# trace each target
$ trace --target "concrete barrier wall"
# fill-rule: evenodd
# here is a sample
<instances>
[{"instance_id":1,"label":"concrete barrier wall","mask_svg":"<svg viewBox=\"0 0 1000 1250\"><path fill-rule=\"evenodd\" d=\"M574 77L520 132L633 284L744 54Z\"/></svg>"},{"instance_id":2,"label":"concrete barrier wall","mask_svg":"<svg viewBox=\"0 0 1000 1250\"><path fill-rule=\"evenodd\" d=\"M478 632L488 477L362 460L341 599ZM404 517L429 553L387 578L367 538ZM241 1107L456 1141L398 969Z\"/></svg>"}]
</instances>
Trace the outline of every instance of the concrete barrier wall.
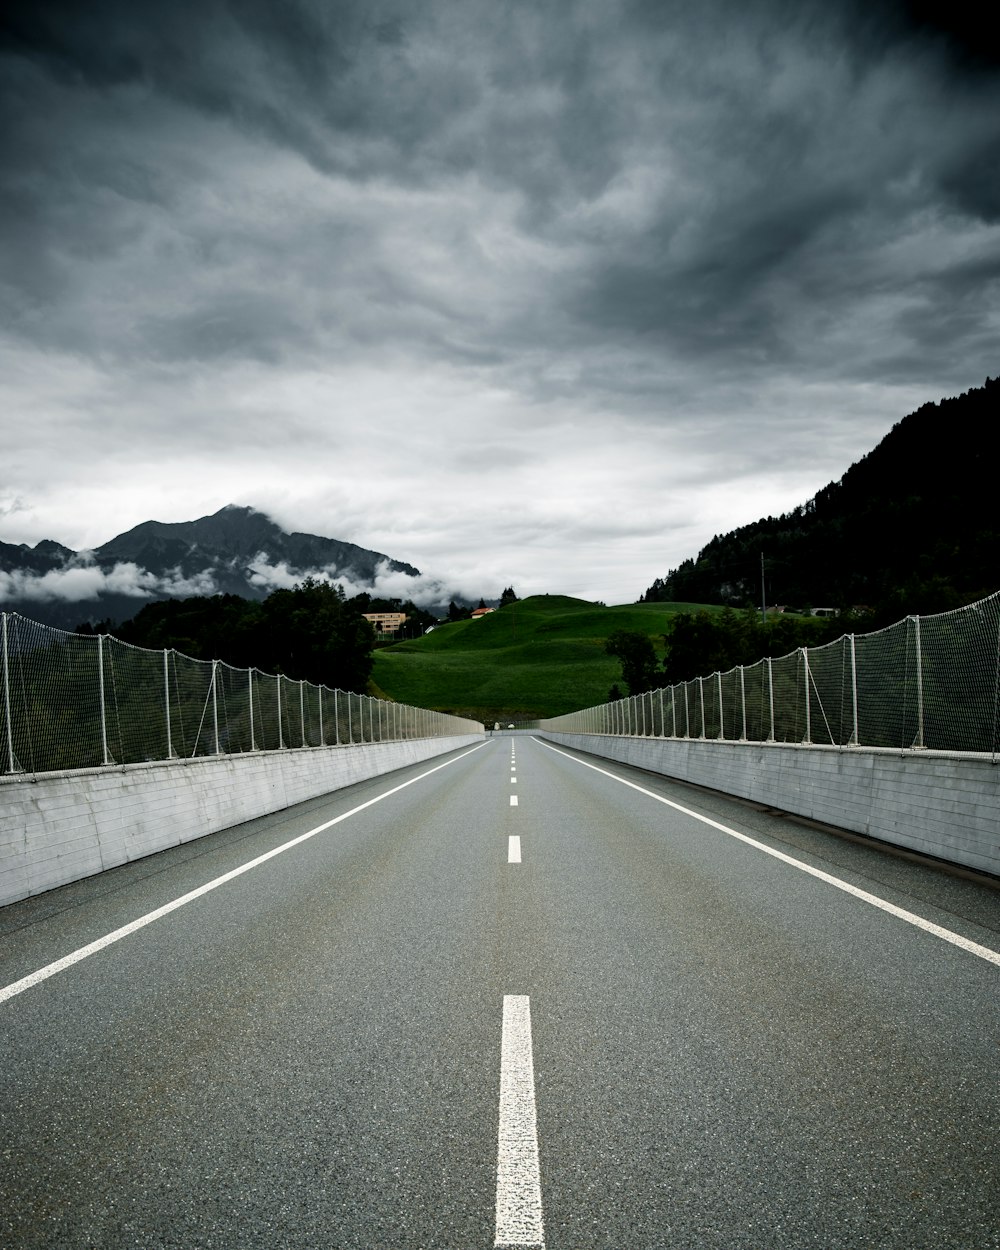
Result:
<instances>
[{"instance_id":1,"label":"concrete barrier wall","mask_svg":"<svg viewBox=\"0 0 1000 1250\"><path fill-rule=\"evenodd\" d=\"M926 751L903 753L891 750L624 737L540 731L540 736L600 756L727 793L986 872L1000 876L1000 768L986 756Z\"/></svg>"},{"instance_id":2,"label":"concrete barrier wall","mask_svg":"<svg viewBox=\"0 0 1000 1250\"><path fill-rule=\"evenodd\" d=\"M302 749L46 774L31 778L0 778L0 906L355 783L483 740L481 733L460 736L326 748Z\"/></svg>"}]
</instances>

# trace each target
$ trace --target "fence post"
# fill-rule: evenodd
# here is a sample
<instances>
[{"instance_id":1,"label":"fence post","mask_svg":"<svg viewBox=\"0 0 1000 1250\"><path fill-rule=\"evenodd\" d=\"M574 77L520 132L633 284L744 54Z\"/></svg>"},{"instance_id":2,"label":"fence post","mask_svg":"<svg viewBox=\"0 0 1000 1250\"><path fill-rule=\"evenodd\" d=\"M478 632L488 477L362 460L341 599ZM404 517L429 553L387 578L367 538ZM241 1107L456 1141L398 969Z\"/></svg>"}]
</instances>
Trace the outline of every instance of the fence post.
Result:
<instances>
[{"instance_id":1,"label":"fence post","mask_svg":"<svg viewBox=\"0 0 1000 1250\"><path fill-rule=\"evenodd\" d=\"M740 681L742 720L742 731L740 741L745 742L747 739L746 716L745 681L745 671L744 666L739 665Z\"/></svg>"},{"instance_id":2,"label":"fence post","mask_svg":"<svg viewBox=\"0 0 1000 1250\"><path fill-rule=\"evenodd\" d=\"M685 737L690 739L690 719L689 696L687 681L683 682L684 690L685 712Z\"/></svg>"},{"instance_id":3,"label":"fence post","mask_svg":"<svg viewBox=\"0 0 1000 1250\"><path fill-rule=\"evenodd\" d=\"M213 713L214 747L214 755L220 755L219 743L218 720L217 695L217 672L218 660L212 660L212 691Z\"/></svg>"},{"instance_id":4,"label":"fence post","mask_svg":"<svg viewBox=\"0 0 1000 1250\"><path fill-rule=\"evenodd\" d=\"M167 759L175 758L172 742L172 733L170 703L169 676L169 650L164 648L163 655L165 714L165 722L167 745Z\"/></svg>"},{"instance_id":5,"label":"fence post","mask_svg":"<svg viewBox=\"0 0 1000 1250\"><path fill-rule=\"evenodd\" d=\"M319 723L320 746L326 746L325 737L323 715L323 692L326 687L321 684L317 687L318 691Z\"/></svg>"},{"instance_id":6,"label":"fence post","mask_svg":"<svg viewBox=\"0 0 1000 1250\"><path fill-rule=\"evenodd\" d=\"M721 669L717 673L717 678L719 705L720 728L719 739L724 741L724 722L723 699L722 678Z\"/></svg>"},{"instance_id":7,"label":"fence post","mask_svg":"<svg viewBox=\"0 0 1000 1250\"><path fill-rule=\"evenodd\" d=\"M806 647L801 647L800 650L802 655L804 670L805 702L805 736L803 741L806 745L811 743L810 686L810 674L808 658L808 651Z\"/></svg>"},{"instance_id":8,"label":"fence post","mask_svg":"<svg viewBox=\"0 0 1000 1250\"><path fill-rule=\"evenodd\" d=\"M307 746L306 739L304 709L304 679L300 679L299 683L300 691L300 723L302 742L303 747Z\"/></svg>"},{"instance_id":9,"label":"fence post","mask_svg":"<svg viewBox=\"0 0 1000 1250\"><path fill-rule=\"evenodd\" d=\"M773 676L772 658L767 656L768 687L769 695L769 721L770 727L767 741L773 743L775 739L774 706L774 699Z\"/></svg>"},{"instance_id":10,"label":"fence post","mask_svg":"<svg viewBox=\"0 0 1000 1250\"><path fill-rule=\"evenodd\" d=\"M855 637L853 633L849 635L850 647L852 702L852 733L849 745L859 746L859 719Z\"/></svg>"},{"instance_id":11,"label":"fence post","mask_svg":"<svg viewBox=\"0 0 1000 1250\"><path fill-rule=\"evenodd\" d=\"M284 748L282 723L281 708L281 677L280 674L275 677L276 683L276 697L278 730L279 744L279 750Z\"/></svg>"},{"instance_id":12,"label":"fence post","mask_svg":"<svg viewBox=\"0 0 1000 1250\"><path fill-rule=\"evenodd\" d=\"M248 669L249 714L251 752L256 751L255 738L253 695L253 668Z\"/></svg>"},{"instance_id":13,"label":"fence post","mask_svg":"<svg viewBox=\"0 0 1000 1250\"><path fill-rule=\"evenodd\" d=\"M994 660L994 688L993 719L991 741L991 762L996 763L998 739L998 730L1000 707L1000 620L998 620L996 650Z\"/></svg>"},{"instance_id":14,"label":"fence post","mask_svg":"<svg viewBox=\"0 0 1000 1250\"><path fill-rule=\"evenodd\" d=\"M699 676L698 680L699 688L700 705L701 713L701 732L700 736L703 741L707 737L704 695L704 682L703 678Z\"/></svg>"},{"instance_id":15,"label":"fence post","mask_svg":"<svg viewBox=\"0 0 1000 1250\"><path fill-rule=\"evenodd\" d=\"M915 748L924 749L924 720L921 637L920 628L920 617L915 615L909 618L913 621L917 687L917 714L918 724L916 741L912 744Z\"/></svg>"},{"instance_id":16,"label":"fence post","mask_svg":"<svg viewBox=\"0 0 1000 1250\"><path fill-rule=\"evenodd\" d=\"M112 762L109 756L107 743L104 668L103 660L104 656L104 635L98 635L99 690L103 763L106 767Z\"/></svg>"},{"instance_id":17,"label":"fence post","mask_svg":"<svg viewBox=\"0 0 1000 1250\"><path fill-rule=\"evenodd\" d=\"M7 759L8 763L7 772L12 773L16 772L13 744L9 674L8 630L8 613L2 613L3 672L4 702L5 714Z\"/></svg>"}]
</instances>

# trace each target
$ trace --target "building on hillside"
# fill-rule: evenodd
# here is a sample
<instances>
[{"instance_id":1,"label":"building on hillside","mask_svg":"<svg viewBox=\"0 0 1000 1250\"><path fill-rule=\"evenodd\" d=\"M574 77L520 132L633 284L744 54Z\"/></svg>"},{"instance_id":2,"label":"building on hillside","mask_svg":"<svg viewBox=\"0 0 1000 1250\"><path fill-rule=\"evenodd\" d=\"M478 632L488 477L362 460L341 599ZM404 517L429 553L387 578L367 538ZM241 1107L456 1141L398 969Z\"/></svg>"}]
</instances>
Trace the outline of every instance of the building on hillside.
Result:
<instances>
[{"instance_id":1,"label":"building on hillside","mask_svg":"<svg viewBox=\"0 0 1000 1250\"><path fill-rule=\"evenodd\" d=\"M472 619L477 619L493 612L496 609L488 607L473 609L471 615Z\"/></svg>"},{"instance_id":2,"label":"building on hillside","mask_svg":"<svg viewBox=\"0 0 1000 1250\"><path fill-rule=\"evenodd\" d=\"M378 636L391 635L396 634L407 618L406 614L398 612L373 612L363 614L364 618L370 622Z\"/></svg>"}]
</instances>

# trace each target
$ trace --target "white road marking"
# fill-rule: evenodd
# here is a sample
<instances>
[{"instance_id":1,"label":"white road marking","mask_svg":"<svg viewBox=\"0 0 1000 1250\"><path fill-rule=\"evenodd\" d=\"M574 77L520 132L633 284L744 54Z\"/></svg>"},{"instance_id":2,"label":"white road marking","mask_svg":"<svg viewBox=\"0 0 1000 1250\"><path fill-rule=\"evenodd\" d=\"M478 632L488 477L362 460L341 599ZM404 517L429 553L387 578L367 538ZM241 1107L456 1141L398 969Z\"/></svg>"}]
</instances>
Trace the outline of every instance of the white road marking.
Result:
<instances>
[{"instance_id":1,"label":"white road marking","mask_svg":"<svg viewBox=\"0 0 1000 1250\"><path fill-rule=\"evenodd\" d=\"M521 848L519 835L510 835L508 841L508 864L521 863Z\"/></svg>"},{"instance_id":2,"label":"white road marking","mask_svg":"<svg viewBox=\"0 0 1000 1250\"><path fill-rule=\"evenodd\" d=\"M514 795L510 795L510 806L513 807L518 806L518 796Z\"/></svg>"},{"instance_id":3,"label":"white road marking","mask_svg":"<svg viewBox=\"0 0 1000 1250\"><path fill-rule=\"evenodd\" d=\"M86 945L50 964L0 989L0 1003L18 995L35 985L119 941L135 932L309 839L463 758L482 747L477 746L408 780L269 851L114 931Z\"/></svg>"},{"instance_id":4,"label":"white road marking","mask_svg":"<svg viewBox=\"0 0 1000 1250\"><path fill-rule=\"evenodd\" d=\"M544 1239L536 1115L529 996L505 995L503 1005L495 1231L495 1246L523 1246L544 1250Z\"/></svg>"},{"instance_id":5,"label":"white road marking","mask_svg":"<svg viewBox=\"0 0 1000 1250\"><path fill-rule=\"evenodd\" d=\"M1000 967L1000 953L975 942L918 915L782 852L610 772L573 756L540 739L534 739L567 759L591 769L721 832L761 851L916 927Z\"/></svg>"},{"instance_id":6,"label":"white road marking","mask_svg":"<svg viewBox=\"0 0 1000 1250\"><path fill-rule=\"evenodd\" d=\"M511 784L516 784L516 780L517 780L515 775L512 775L510 779L511 780Z\"/></svg>"}]
</instances>

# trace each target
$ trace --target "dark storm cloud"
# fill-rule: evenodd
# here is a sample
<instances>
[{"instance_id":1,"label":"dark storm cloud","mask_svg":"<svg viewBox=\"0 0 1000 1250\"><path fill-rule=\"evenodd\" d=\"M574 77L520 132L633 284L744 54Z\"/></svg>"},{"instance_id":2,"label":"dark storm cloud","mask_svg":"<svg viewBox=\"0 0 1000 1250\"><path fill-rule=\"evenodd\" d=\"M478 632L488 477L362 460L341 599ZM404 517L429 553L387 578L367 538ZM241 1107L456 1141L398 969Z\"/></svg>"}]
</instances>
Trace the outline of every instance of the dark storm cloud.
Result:
<instances>
[{"instance_id":1,"label":"dark storm cloud","mask_svg":"<svg viewBox=\"0 0 1000 1250\"><path fill-rule=\"evenodd\" d=\"M301 494L301 466L274 462L310 445L321 499L333 475L346 484L327 514L334 528L389 516L374 483L399 500L416 473L462 518L480 481L504 478L505 497L535 500L524 531L571 532L596 495L627 497L655 535L693 513L714 533L730 487L767 512L801 502L772 492L816 490L919 402L969 388L997 370L995 334L1000 307L1000 72L971 6L916 0L559 0L174 0L16 0L6 8L0 41L0 382L9 411L46 414L69 457L110 456L124 482L142 445L174 458L192 491L229 456L242 503L264 504L242 481L265 481L298 529L313 525L287 502ZM24 446L5 491L31 501L51 478L25 427ZM456 525L440 503L426 520L453 544ZM430 568L426 549L400 550L411 562ZM676 492L698 487L698 508ZM668 477L676 512L663 512ZM362 544L390 549L355 527ZM274 429L295 432L276 450ZM133 469L140 508L148 492Z\"/></svg>"},{"instance_id":2,"label":"dark storm cloud","mask_svg":"<svg viewBox=\"0 0 1000 1250\"><path fill-rule=\"evenodd\" d=\"M812 302L829 280L834 313L842 264L867 264L866 247L881 234L928 209L988 223L998 218L1000 128L987 107L1000 101L993 75L962 78L958 102L947 91L972 40L968 21L928 4L612 5L365 4L203 0L156 5L110 0L84 6L55 1L13 7L6 26L6 237L14 244L10 281L31 299L50 303L73 287L75 267L120 252L160 210L186 231L175 179L212 181L211 152L186 164L178 148L211 144L196 118L304 157L316 170L360 184L379 178L411 189L471 173L487 193L516 195L518 229L548 246L576 248L572 269L552 277L546 315L488 322L489 348L447 328L469 318L462 301L435 307L427 289L417 290L403 266L372 265L348 278L372 307L386 309L386 333L412 335L463 361L524 348L543 320L555 350L578 333L726 359L734 368L794 355L798 305ZM289 238L271 226L270 250L284 259L294 283L247 295L243 313L222 317L212 305L239 297L207 293L207 309L181 309L158 350L266 354L258 329L273 321L273 341L309 339L292 287L331 277L378 234L377 209L367 238L326 233L324 263L303 265L316 247L316 236ZM645 162L661 181L637 192L634 219L601 201ZM192 247L213 248L212 227L191 223ZM268 246L251 236L257 273L266 274ZM238 203L227 226L236 241L248 231ZM409 306L415 315L405 328L391 310ZM456 236L452 263L460 266L465 239ZM967 126L962 104L980 120Z\"/></svg>"}]
</instances>

